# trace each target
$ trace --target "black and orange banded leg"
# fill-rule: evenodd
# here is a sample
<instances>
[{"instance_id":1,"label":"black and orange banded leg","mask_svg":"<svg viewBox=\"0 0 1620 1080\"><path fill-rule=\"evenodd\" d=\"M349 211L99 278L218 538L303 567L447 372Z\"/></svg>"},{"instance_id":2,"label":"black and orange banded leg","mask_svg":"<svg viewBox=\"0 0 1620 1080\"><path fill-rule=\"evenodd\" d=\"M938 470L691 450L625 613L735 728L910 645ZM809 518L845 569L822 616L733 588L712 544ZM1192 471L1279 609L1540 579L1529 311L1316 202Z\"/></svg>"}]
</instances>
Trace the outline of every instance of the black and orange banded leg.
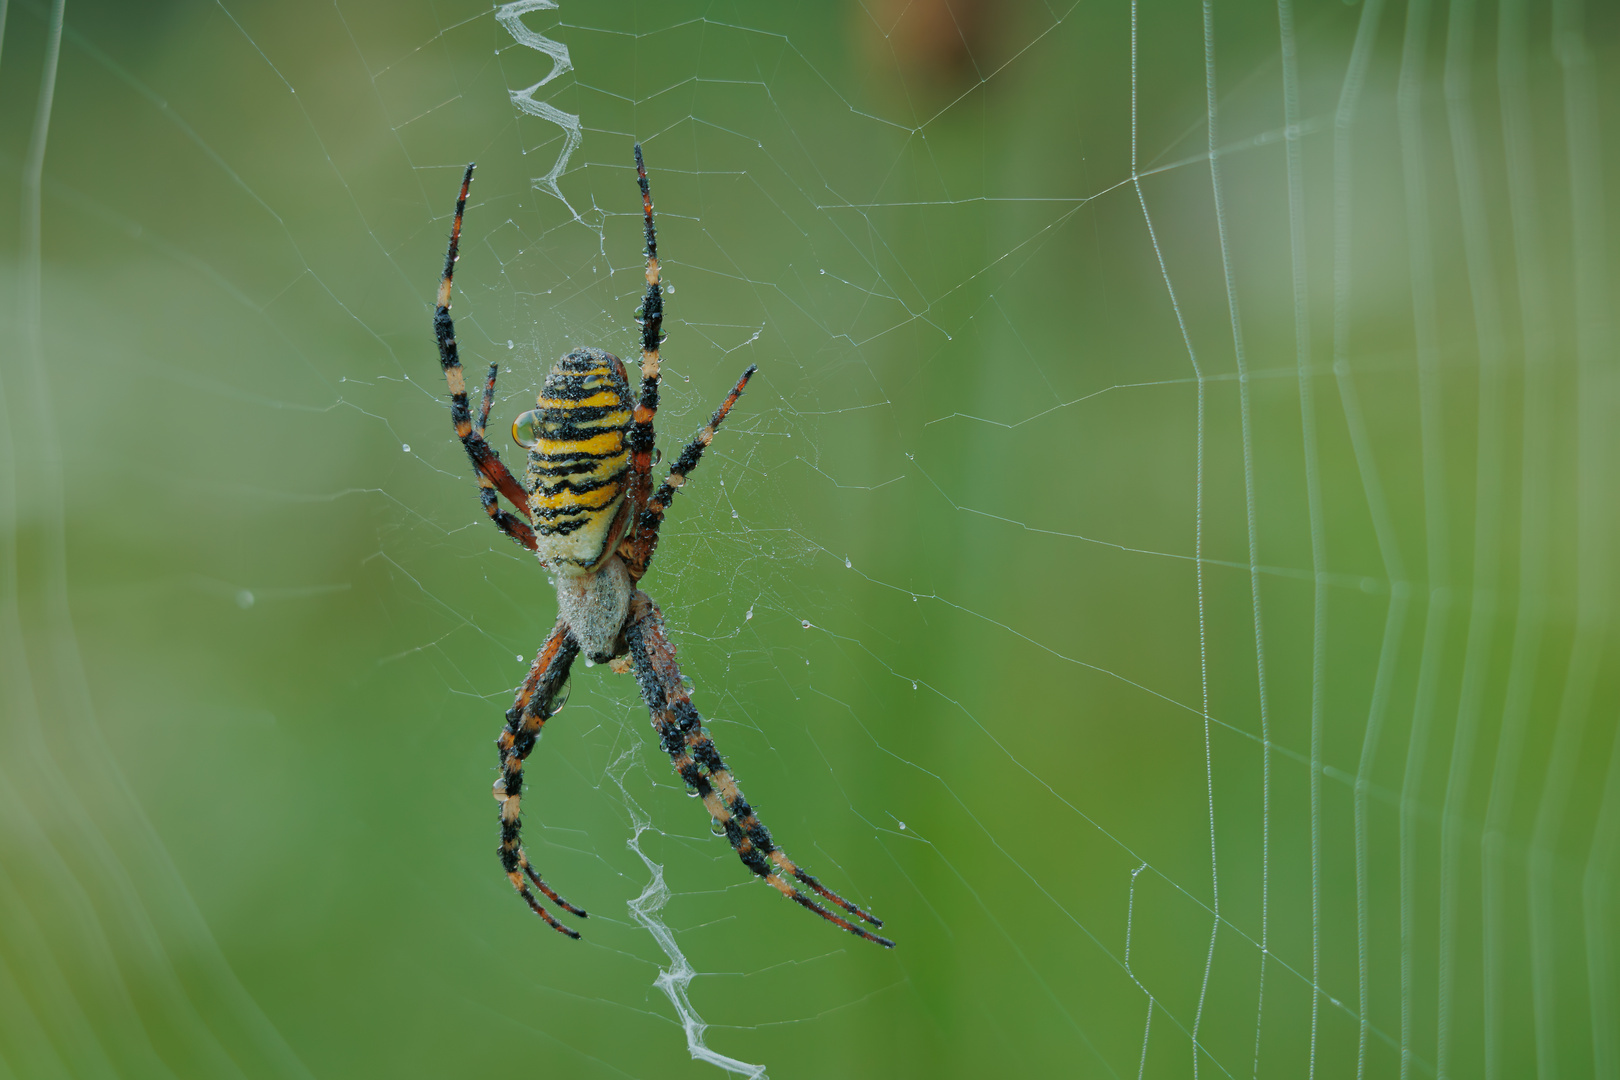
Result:
<instances>
[{"instance_id":1,"label":"black and orange banded leg","mask_svg":"<svg viewBox=\"0 0 1620 1080\"><path fill-rule=\"evenodd\" d=\"M659 403L663 307L663 298L651 193L641 148L638 142L634 148L637 177L643 201L646 254L646 290L640 316L642 331L641 363L638 401L625 442L632 455L628 499L632 515L637 515L646 504L652 490L651 473L654 462L655 441L654 422ZM632 578L638 578L632 560Z\"/></svg>"},{"instance_id":2,"label":"black and orange banded leg","mask_svg":"<svg viewBox=\"0 0 1620 1080\"><path fill-rule=\"evenodd\" d=\"M437 300L433 323L443 369L451 395L451 415L454 428L474 467L480 489L480 504L501 531L529 550L536 550L535 536L529 522L527 494L501 461L497 453L485 440L484 429L493 395L497 366L491 365L486 382L479 421L475 427L469 406L464 371L460 362L453 321L449 313L454 265L457 259L462 220L474 165L469 163L461 185ZM497 491L522 511L523 519L499 506Z\"/></svg>"},{"instance_id":3,"label":"black and orange banded leg","mask_svg":"<svg viewBox=\"0 0 1620 1080\"><path fill-rule=\"evenodd\" d=\"M674 464L666 481L647 501L638 516L635 534L627 550L621 549L627 560L632 581L638 581L645 573L656 550L660 528L666 511L674 495L684 484L691 471L696 467L719 427L739 398L758 367L751 364L712 416L709 422L684 449Z\"/></svg>"},{"instance_id":4,"label":"black and orange banded leg","mask_svg":"<svg viewBox=\"0 0 1620 1080\"><path fill-rule=\"evenodd\" d=\"M793 878L836 907L878 928L883 922L830 890L781 851L746 800L717 751L683 685L673 646L664 634L660 611L644 591L637 590L632 596L625 633L636 678L663 747L670 756L677 774L700 795L714 820L720 823L743 864L788 898L852 934L885 947L894 948L894 941L874 934L822 905L787 879Z\"/></svg>"},{"instance_id":5,"label":"black and orange banded leg","mask_svg":"<svg viewBox=\"0 0 1620 1080\"><path fill-rule=\"evenodd\" d=\"M577 940L578 932L559 923L528 888L530 883L557 906L583 919L587 913L563 900L530 865L520 842L522 775L523 763L534 747L544 723L561 707L557 700L580 648L563 622L559 621L537 656L506 715L506 724L498 740L501 774L494 786L494 796L500 805L501 841L498 850L502 866L517 892L537 915L558 931Z\"/></svg>"}]
</instances>

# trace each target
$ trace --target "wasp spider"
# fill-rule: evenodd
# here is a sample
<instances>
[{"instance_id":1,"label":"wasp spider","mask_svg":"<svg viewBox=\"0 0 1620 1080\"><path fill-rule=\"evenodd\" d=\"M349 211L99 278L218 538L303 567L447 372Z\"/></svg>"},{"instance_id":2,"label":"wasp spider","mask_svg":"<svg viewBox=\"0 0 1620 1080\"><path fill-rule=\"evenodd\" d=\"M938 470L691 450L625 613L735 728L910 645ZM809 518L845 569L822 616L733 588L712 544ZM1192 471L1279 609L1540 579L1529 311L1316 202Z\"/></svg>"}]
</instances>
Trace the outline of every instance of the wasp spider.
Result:
<instances>
[{"instance_id":1,"label":"wasp spider","mask_svg":"<svg viewBox=\"0 0 1620 1080\"><path fill-rule=\"evenodd\" d=\"M653 490L654 420L659 400L663 302L649 183L638 143L635 158L644 214L647 286L642 309L641 379L633 398L621 359L597 348L575 349L558 361L546 378L535 409L521 414L513 425L513 437L529 454L524 483L519 484L484 437L499 365L489 366L477 419L472 415L449 307L462 219L474 166L468 165L460 189L433 321L442 365L449 385L453 427L475 468L482 506L501 531L537 556L556 578L559 618L517 693L499 738L500 776L494 786L501 822L500 860L514 888L536 914L569 938L580 936L545 909L529 885L565 912L583 918L587 913L562 899L529 863L520 842L522 767L546 721L557 712L559 694L578 655L632 669L661 743L682 780L696 791L746 867L792 900L848 932L888 948L894 944L817 902L800 884L836 908L878 928L882 922L828 889L780 850L739 789L689 698L657 605L637 587L655 552L665 512L757 368L750 365L705 426L683 450L662 485ZM501 507L498 496L505 497L519 513Z\"/></svg>"}]
</instances>

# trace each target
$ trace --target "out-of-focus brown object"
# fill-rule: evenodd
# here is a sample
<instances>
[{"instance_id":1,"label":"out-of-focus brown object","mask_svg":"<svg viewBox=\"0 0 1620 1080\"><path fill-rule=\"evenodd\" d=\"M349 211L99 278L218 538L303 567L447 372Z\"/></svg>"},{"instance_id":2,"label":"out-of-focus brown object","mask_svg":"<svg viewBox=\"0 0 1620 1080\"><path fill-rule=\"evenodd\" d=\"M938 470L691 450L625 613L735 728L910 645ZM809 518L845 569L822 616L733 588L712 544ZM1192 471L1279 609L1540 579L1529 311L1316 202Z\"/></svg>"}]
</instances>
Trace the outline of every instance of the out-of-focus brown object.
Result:
<instances>
[{"instance_id":1,"label":"out-of-focus brown object","mask_svg":"<svg viewBox=\"0 0 1620 1080\"><path fill-rule=\"evenodd\" d=\"M876 72L887 68L917 89L940 91L964 89L980 80L985 72L984 51L989 9L988 0L857 0L853 13L854 29Z\"/></svg>"}]
</instances>

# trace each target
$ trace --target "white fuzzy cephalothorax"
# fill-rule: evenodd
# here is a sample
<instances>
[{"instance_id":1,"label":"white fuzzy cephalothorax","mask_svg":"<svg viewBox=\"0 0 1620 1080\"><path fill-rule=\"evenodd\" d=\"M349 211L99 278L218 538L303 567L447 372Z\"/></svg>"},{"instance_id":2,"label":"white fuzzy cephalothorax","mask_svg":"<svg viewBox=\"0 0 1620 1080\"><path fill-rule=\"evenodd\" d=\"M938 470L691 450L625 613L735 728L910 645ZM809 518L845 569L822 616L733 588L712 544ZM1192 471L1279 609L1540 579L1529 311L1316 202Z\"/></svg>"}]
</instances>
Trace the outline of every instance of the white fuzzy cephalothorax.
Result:
<instances>
[{"instance_id":1,"label":"white fuzzy cephalothorax","mask_svg":"<svg viewBox=\"0 0 1620 1080\"><path fill-rule=\"evenodd\" d=\"M585 656L594 663L605 663L623 651L620 638L634 587L623 559L615 552L594 572L582 576L556 575L559 614L566 622Z\"/></svg>"}]
</instances>

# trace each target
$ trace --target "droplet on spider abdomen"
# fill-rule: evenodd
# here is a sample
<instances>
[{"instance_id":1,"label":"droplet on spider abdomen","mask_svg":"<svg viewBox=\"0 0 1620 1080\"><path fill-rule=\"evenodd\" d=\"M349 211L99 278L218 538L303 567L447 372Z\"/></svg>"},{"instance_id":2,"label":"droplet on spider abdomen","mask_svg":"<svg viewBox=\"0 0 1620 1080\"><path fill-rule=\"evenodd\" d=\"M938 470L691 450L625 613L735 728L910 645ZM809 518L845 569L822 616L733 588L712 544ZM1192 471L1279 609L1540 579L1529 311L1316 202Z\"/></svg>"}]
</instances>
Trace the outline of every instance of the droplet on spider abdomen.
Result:
<instances>
[{"instance_id":1,"label":"droplet on spider abdomen","mask_svg":"<svg viewBox=\"0 0 1620 1080\"><path fill-rule=\"evenodd\" d=\"M514 420L511 431L513 440L522 448L529 449L535 446L539 440L539 434L540 410L536 409L522 413Z\"/></svg>"}]
</instances>

